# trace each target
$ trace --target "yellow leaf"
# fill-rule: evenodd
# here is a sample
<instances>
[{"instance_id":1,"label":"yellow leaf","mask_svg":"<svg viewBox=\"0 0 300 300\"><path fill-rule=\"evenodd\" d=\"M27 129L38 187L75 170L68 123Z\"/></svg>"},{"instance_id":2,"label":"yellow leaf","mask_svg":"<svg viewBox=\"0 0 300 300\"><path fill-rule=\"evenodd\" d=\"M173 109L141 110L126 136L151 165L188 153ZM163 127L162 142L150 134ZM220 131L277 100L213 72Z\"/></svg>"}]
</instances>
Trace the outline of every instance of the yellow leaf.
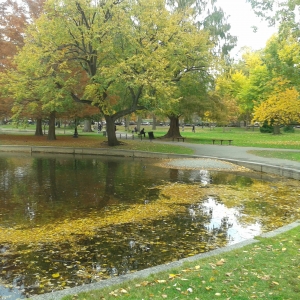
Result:
<instances>
[{"instance_id":1,"label":"yellow leaf","mask_svg":"<svg viewBox=\"0 0 300 300\"><path fill-rule=\"evenodd\" d=\"M165 280L156 280L157 283L165 283L167 281Z\"/></svg>"},{"instance_id":2,"label":"yellow leaf","mask_svg":"<svg viewBox=\"0 0 300 300\"><path fill-rule=\"evenodd\" d=\"M226 262L224 261L226 260L222 259L215 264L218 266L220 266L224 264Z\"/></svg>"},{"instance_id":3,"label":"yellow leaf","mask_svg":"<svg viewBox=\"0 0 300 300\"><path fill-rule=\"evenodd\" d=\"M195 267L196 270L200 269L200 266L198 265L196 266Z\"/></svg>"},{"instance_id":4,"label":"yellow leaf","mask_svg":"<svg viewBox=\"0 0 300 300\"><path fill-rule=\"evenodd\" d=\"M56 273L52 274L53 279L54 278L56 278L60 277L60 274L59 273Z\"/></svg>"}]
</instances>

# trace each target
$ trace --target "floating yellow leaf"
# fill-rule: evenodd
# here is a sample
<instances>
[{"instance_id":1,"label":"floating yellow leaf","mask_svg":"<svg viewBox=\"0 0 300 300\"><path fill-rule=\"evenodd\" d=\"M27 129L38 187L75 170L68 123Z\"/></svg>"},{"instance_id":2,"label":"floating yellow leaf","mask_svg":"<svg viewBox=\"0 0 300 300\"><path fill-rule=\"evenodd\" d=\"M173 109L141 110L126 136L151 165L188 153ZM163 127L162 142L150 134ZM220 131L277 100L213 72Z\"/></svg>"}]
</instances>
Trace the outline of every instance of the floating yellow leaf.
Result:
<instances>
[{"instance_id":1,"label":"floating yellow leaf","mask_svg":"<svg viewBox=\"0 0 300 300\"><path fill-rule=\"evenodd\" d=\"M56 273L52 274L53 279L54 278L56 278L60 277L60 274L59 273Z\"/></svg>"}]
</instances>

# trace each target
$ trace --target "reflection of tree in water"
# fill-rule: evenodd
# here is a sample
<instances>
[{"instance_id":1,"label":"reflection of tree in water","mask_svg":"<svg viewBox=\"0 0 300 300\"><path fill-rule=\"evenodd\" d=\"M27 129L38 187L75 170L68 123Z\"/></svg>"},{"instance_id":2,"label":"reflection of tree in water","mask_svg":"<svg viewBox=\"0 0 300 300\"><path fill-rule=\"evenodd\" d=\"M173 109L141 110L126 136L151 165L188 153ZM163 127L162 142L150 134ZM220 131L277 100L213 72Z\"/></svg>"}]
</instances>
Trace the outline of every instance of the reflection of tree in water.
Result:
<instances>
[{"instance_id":1,"label":"reflection of tree in water","mask_svg":"<svg viewBox=\"0 0 300 300\"><path fill-rule=\"evenodd\" d=\"M177 182L179 179L179 170L177 169L169 169L170 178L171 182Z\"/></svg>"},{"instance_id":2,"label":"reflection of tree in water","mask_svg":"<svg viewBox=\"0 0 300 300\"><path fill-rule=\"evenodd\" d=\"M50 191L49 200L51 201L55 201L59 200L58 196L59 196L56 183L56 159L54 158L52 159L48 159L49 173L49 193Z\"/></svg>"}]
</instances>

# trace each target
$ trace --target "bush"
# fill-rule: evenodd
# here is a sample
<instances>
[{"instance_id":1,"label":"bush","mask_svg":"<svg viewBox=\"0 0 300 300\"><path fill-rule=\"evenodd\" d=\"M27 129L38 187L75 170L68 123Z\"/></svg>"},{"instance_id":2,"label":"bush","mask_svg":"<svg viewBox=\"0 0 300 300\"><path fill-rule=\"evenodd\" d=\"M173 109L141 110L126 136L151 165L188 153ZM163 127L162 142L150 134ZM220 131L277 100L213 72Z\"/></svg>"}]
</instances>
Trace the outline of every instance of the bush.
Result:
<instances>
[{"instance_id":1,"label":"bush","mask_svg":"<svg viewBox=\"0 0 300 300\"><path fill-rule=\"evenodd\" d=\"M260 132L263 133L273 133L273 126L268 124L269 123L265 121L261 127L260 128Z\"/></svg>"},{"instance_id":2,"label":"bush","mask_svg":"<svg viewBox=\"0 0 300 300\"><path fill-rule=\"evenodd\" d=\"M294 133L294 131L295 131L293 126L288 125L283 127L283 131L289 133Z\"/></svg>"}]
</instances>

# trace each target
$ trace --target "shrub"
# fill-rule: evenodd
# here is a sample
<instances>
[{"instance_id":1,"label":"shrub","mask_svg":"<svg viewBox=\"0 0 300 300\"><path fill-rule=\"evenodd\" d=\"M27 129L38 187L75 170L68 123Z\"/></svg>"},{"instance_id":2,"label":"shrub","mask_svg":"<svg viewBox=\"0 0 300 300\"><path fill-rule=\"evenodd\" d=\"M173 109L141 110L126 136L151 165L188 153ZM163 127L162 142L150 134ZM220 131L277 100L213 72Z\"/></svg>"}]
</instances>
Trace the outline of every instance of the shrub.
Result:
<instances>
[{"instance_id":1,"label":"shrub","mask_svg":"<svg viewBox=\"0 0 300 300\"><path fill-rule=\"evenodd\" d=\"M268 123L266 120L260 128L260 132L263 133L273 133L273 126L268 124Z\"/></svg>"},{"instance_id":2,"label":"shrub","mask_svg":"<svg viewBox=\"0 0 300 300\"><path fill-rule=\"evenodd\" d=\"M287 125L288 126L284 126L283 129L284 132L293 133L295 131L293 126Z\"/></svg>"}]
</instances>

